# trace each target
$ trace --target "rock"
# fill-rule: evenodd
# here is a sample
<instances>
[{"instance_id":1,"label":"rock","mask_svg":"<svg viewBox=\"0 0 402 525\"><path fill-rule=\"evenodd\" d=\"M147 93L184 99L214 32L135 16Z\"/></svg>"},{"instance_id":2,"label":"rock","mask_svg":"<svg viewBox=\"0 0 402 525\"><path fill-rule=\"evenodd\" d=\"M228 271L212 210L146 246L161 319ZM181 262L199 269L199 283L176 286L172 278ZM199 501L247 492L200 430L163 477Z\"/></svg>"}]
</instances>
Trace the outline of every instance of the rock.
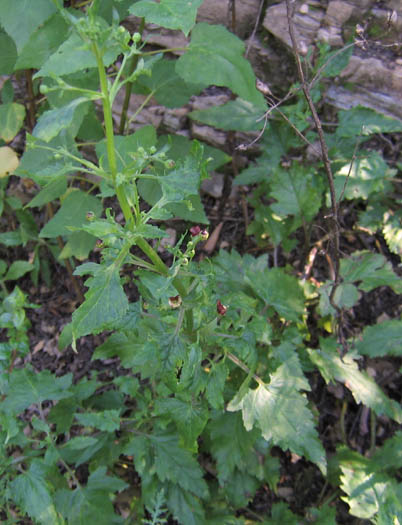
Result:
<instances>
[{"instance_id":1,"label":"rock","mask_svg":"<svg viewBox=\"0 0 402 525\"><path fill-rule=\"evenodd\" d=\"M192 137L203 141L213 146L218 148L222 148L226 144L226 140L227 134L214 128L204 125L197 124L196 122L191 122L191 133Z\"/></svg>"},{"instance_id":2,"label":"rock","mask_svg":"<svg viewBox=\"0 0 402 525\"><path fill-rule=\"evenodd\" d=\"M243 38L250 34L254 27L257 17L261 0L243 0L240 2L235 2L235 32L238 37ZM230 4L229 0L205 0L198 11L197 21L207 22L213 24L221 24L231 29L232 16L230 12Z\"/></svg>"},{"instance_id":3,"label":"rock","mask_svg":"<svg viewBox=\"0 0 402 525\"><path fill-rule=\"evenodd\" d=\"M201 190L205 193L217 199L221 197L222 195L224 184L224 175L219 173L212 173L210 178L203 180L201 184Z\"/></svg>"},{"instance_id":4,"label":"rock","mask_svg":"<svg viewBox=\"0 0 402 525\"><path fill-rule=\"evenodd\" d=\"M184 108L166 109L163 116L163 125L167 132L174 133L184 128L186 123L187 116L190 110L186 107L182 107Z\"/></svg>"}]
</instances>

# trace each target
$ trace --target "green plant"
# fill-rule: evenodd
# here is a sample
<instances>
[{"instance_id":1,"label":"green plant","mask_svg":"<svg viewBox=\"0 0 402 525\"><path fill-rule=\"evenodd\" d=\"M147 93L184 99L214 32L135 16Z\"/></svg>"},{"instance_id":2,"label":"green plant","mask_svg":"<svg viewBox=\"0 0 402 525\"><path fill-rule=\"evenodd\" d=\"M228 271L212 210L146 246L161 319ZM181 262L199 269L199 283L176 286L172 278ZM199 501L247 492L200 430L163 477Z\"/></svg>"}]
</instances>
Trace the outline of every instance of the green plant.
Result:
<instances>
[{"instance_id":1,"label":"green plant","mask_svg":"<svg viewBox=\"0 0 402 525\"><path fill-rule=\"evenodd\" d=\"M10 367L0 381L1 396L0 419L2 440L0 500L5 520L26 515L38 523L167 523L167 512L182 524L245 523L235 512L246 507L262 484L276 493L280 477L280 461L272 453L274 446L306 459L328 476L327 457L317 429L319 414L310 396L308 374L319 373L326 383L339 382L374 413L402 423L402 410L359 365L363 355L392 355L401 356L400 319L366 328L360 341L349 341L350 352L340 359L340 345L331 326L316 342L310 321L312 308L318 327L339 324L338 311L353 308L362 293L384 285L401 294L402 285L384 256L366 251L339 258L339 276L317 286L284 267L270 266L267 254L255 257L222 251L211 260L194 261L196 245L209 235L202 225L208 223L198 191L211 166L218 167L230 160L223 153L177 136L159 137L151 125L132 133L116 135L112 111L113 102L120 89L134 90L169 107L179 107L210 84L227 87L239 97L224 106L191 114L191 118L226 129L261 130L254 120L269 109L257 87L251 65L243 58L244 44L223 27L194 23L200 0L88 2L83 9L63 7L62 1L40 0L28 27L20 28L20 8L5 0L0 8L1 38L14 51L14 63L1 64L7 73L34 67L33 85L44 98L38 110L40 115L15 174L32 179L40 189L27 207L57 206L57 211L29 241L63 239L63 248L53 251L60 260L75 259L83 263L74 268L74 276L87 276L85 298L60 336L60 348L80 351L80 338L109 331L108 337L93 351L92 360L119 357L122 372L105 379L100 372L74 383L72 373L59 377L47 370L35 371L32 366ZM313 166L283 165L282 156L302 144L288 121L312 143L317 137L307 126L307 104L301 95L295 104L284 107L285 123L271 122L260 140L266 152L236 179L239 184L259 183L252 200L256 216L248 232L287 251L296 244L291 235L302 226L307 258L313 221L321 208L327 188L319 161ZM345 448L339 450L328 474L344 490L352 514L381 523L400 516L396 470L389 460L401 439L398 433L369 460ZM359 109L339 115L339 127L325 139L336 158L335 189L346 198L387 199L388 177L395 175L376 154L366 154L346 176L355 182L352 190L345 184L344 165L350 161L360 129L352 134L346 120L362 122ZM129 12L150 22L191 34L189 46L177 60L144 50L141 33L130 34L119 23ZM4 302L1 321L13 345L19 337L27 353L25 308L32 307L17 287ZM171 265L164 262L155 248L166 235L163 224L174 215L193 224L170 250ZM299 519L283 502L273 505L268 523L296 523ZM369 112L369 133L399 129L396 123ZM327 504L308 510L306 517L335 524L335 510ZM2 283L22 277L23 260L1 265ZM123 518L118 503L125 494L130 495L128 510ZM134 472L140 477L140 491L129 492ZM350 475L352 462L361 465L358 481ZM97 260L87 260L94 247L100 252ZM127 115L123 112L119 128L126 130ZM373 496L371 507L363 509L364 499ZM363 168L374 174L368 184ZM26 215L17 217L22 230ZM94 108L102 109L101 123ZM112 196L113 207L104 204Z\"/></svg>"}]
</instances>

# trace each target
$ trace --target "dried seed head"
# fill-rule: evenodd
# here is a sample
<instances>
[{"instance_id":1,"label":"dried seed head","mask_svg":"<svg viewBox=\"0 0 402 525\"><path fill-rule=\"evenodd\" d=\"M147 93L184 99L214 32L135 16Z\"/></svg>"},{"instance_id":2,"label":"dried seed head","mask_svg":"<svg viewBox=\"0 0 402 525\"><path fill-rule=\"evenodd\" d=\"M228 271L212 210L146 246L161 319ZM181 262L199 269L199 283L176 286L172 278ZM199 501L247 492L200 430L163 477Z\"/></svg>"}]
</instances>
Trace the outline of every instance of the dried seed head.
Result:
<instances>
[{"instance_id":1,"label":"dried seed head","mask_svg":"<svg viewBox=\"0 0 402 525\"><path fill-rule=\"evenodd\" d=\"M222 316L226 314L227 310L227 306L223 305L219 299L218 298L216 307L217 309L217 313Z\"/></svg>"}]
</instances>

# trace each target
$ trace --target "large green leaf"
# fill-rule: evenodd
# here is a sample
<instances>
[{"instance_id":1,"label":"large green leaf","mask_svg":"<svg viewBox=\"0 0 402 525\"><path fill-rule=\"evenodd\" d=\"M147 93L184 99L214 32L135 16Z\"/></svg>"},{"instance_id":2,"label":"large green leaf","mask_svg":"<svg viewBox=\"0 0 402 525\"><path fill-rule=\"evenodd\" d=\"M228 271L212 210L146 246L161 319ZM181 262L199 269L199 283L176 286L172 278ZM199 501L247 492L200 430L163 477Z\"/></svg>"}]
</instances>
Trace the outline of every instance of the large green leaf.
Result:
<instances>
[{"instance_id":1,"label":"large green leaf","mask_svg":"<svg viewBox=\"0 0 402 525\"><path fill-rule=\"evenodd\" d=\"M63 174L62 176L56 177L47 184L45 186L27 205L27 207L40 207L47 203L52 201L62 196L66 192L67 188L67 179Z\"/></svg>"},{"instance_id":2,"label":"large green leaf","mask_svg":"<svg viewBox=\"0 0 402 525\"><path fill-rule=\"evenodd\" d=\"M136 16L145 18L147 22L171 29L181 29L186 37L195 23L198 8L202 4L203 0L161 0L159 4L150 0L141 0L135 4L129 9L130 13Z\"/></svg>"},{"instance_id":3,"label":"large green leaf","mask_svg":"<svg viewBox=\"0 0 402 525\"><path fill-rule=\"evenodd\" d=\"M128 300L120 281L119 268L113 264L108 267L104 267L91 263L87 263L75 269L75 274L81 275L87 273L94 275L90 278L85 283L89 288L85 295L85 302L73 313L72 320L72 330L74 339L93 333L98 333L107 327L111 325L117 320L123 317L128 308Z\"/></svg>"},{"instance_id":4,"label":"large green leaf","mask_svg":"<svg viewBox=\"0 0 402 525\"><path fill-rule=\"evenodd\" d=\"M168 494L168 506L174 517L181 523L188 525L205 525L206 523L204 510L199 500L194 495L187 491L182 490L179 485L170 484Z\"/></svg>"},{"instance_id":5,"label":"large green leaf","mask_svg":"<svg viewBox=\"0 0 402 525\"><path fill-rule=\"evenodd\" d=\"M40 233L40 237L51 238L66 235L71 235L72 231L68 227L73 227L78 228L86 222L86 216L87 212L91 211L98 217L102 211L102 205L99 199L91 195L89 195L79 190L74 190L64 199L61 207L54 216L44 227Z\"/></svg>"},{"instance_id":6,"label":"large green leaf","mask_svg":"<svg viewBox=\"0 0 402 525\"><path fill-rule=\"evenodd\" d=\"M142 76L138 81L140 85L147 87L150 92L153 92L158 103L170 108L175 108L185 105L193 94L198 94L200 90L193 85L186 83L177 73L175 67L175 61L171 60L162 59L153 66L151 76Z\"/></svg>"},{"instance_id":7,"label":"large green leaf","mask_svg":"<svg viewBox=\"0 0 402 525\"><path fill-rule=\"evenodd\" d=\"M400 423L402 422L402 409L399 403L387 397L374 381L367 373L360 371L357 362L349 355L344 356L342 361L338 355L336 341L327 339L320 339L321 349L307 350L311 361L315 364L327 383L335 380L344 383L347 388L351 391L356 403L362 403L372 409L379 415L383 414L391 418Z\"/></svg>"},{"instance_id":8,"label":"large green leaf","mask_svg":"<svg viewBox=\"0 0 402 525\"><path fill-rule=\"evenodd\" d=\"M265 111L264 106L258 107L247 101L237 98L236 100L227 102L228 103L218 106L214 106L208 109L192 111L189 115L191 118L200 122L223 130L250 131L259 130L263 128L264 122L260 120Z\"/></svg>"},{"instance_id":9,"label":"large green leaf","mask_svg":"<svg viewBox=\"0 0 402 525\"><path fill-rule=\"evenodd\" d=\"M326 463L325 452L318 438L318 434L314 427L314 416L307 406L307 398L296 390L293 385L289 386L289 367L285 364L279 367L271 376L271 380L269 384L260 383L256 390L248 389L246 394L240 399L236 397L230 402L227 408L230 411L242 411L244 425L246 430L250 430L256 426L260 428L263 437L274 445L280 446L284 450L289 449L299 455L304 456L316 464L325 475L326 469Z\"/></svg>"},{"instance_id":10,"label":"large green leaf","mask_svg":"<svg viewBox=\"0 0 402 525\"><path fill-rule=\"evenodd\" d=\"M367 355L371 357L381 357L387 355L398 356L402 356L402 320L392 319L394 320L387 320L372 326L368 326L364 328L362 335L354 344L359 354L363 355Z\"/></svg>"},{"instance_id":11,"label":"large green leaf","mask_svg":"<svg viewBox=\"0 0 402 525\"><path fill-rule=\"evenodd\" d=\"M5 412L10 411L17 414L23 411L29 406L33 404L39 404L46 400L51 400L56 401L71 396L71 394L68 389L71 385L72 381L72 375L68 374L60 377L56 377L47 370L36 373L28 367L23 368L25 369L13 370L9 381L8 390L6 393L7 397L2 403L1 410Z\"/></svg>"},{"instance_id":12,"label":"large green leaf","mask_svg":"<svg viewBox=\"0 0 402 525\"><path fill-rule=\"evenodd\" d=\"M76 420L82 425L88 427L93 427L98 429L102 431L110 432L114 432L120 428L120 421L119 410L103 410L105 411L96 412L76 413L75 416Z\"/></svg>"},{"instance_id":13,"label":"large green leaf","mask_svg":"<svg viewBox=\"0 0 402 525\"><path fill-rule=\"evenodd\" d=\"M19 0L17 4L14 0L2 0L0 3L0 23L8 34L12 37L17 47L19 54L34 31L50 17L57 9L53 0L35 0L34 8L31 0Z\"/></svg>"},{"instance_id":14,"label":"large green leaf","mask_svg":"<svg viewBox=\"0 0 402 525\"><path fill-rule=\"evenodd\" d=\"M69 27L60 13L57 13L52 16L41 26L37 30L31 34L29 39L19 53L15 66L15 70L31 68L39 69L50 56L54 53L67 37Z\"/></svg>"},{"instance_id":15,"label":"large green leaf","mask_svg":"<svg viewBox=\"0 0 402 525\"><path fill-rule=\"evenodd\" d=\"M190 44L186 53L179 58L176 64L176 69L180 76L188 83L195 83L205 87L210 85L225 86L229 88L243 99L250 102L258 107L265 107L264 99L261 93L257 90L255 85L256 81L254 73L250 64L243 56L245 47L242 41L222 26L215 26L202 23L196 25L192 31Z\"/></svg>"},{"instance_id":16,"label":"large green leaf","mask_svg":"<svg viewBox=\"0 0 402 525\"><path fill-rule=\"evenodd\" d=\"M79 117L80 117L80 121L76 128L76 132L79 129L82 119L89 108L87 97L80 97L75 99L63 107L47 111L41 115L33 131L33 136L43 141L48 142L58 135L61 131L69 128L73 121L77 108L86 102L86 106L80 108Z\"/></svg>"},{"instance_id":17,"label":"large green leaf","mask_svg":"<svg viewBox=\"0 0 402 525\"><path fill-rule=\"evenodd\" d=\"M33 459L28 469L14 479L10 485L12 500L29 516L44 525L58 525L63 523L56 510L50 490L46 481L47 468L44 463L37 459Z\"/></svg>"},{"instance_id":18,"label":"large green leaf","mask_svg":"<svg viewBox=\"0 0 402 525\"><path fill-rule=\"evenodd\" d=\"M25 108L23 105L16 103L9 103L0 105L0 138L6 142L10 142L14 138L21 128L23 124L25 117Z\"/></svg>"},{"instance_id":19,"label":"large green leaf","mask_svg":"<svg viewBox=\"0 0 402 525\"><path fill-rule=\"evenodd\" d=\"M11 280L16 280L18 279L34 268L33 264L26 261L21 260L17 260L12 263L3 279L4 281Z\"/></svg>"},{"instance_id":20,"label":"large green leaf","mask_svg":"<svg viewBox=\"0 0 402 525\"><path fill-rule=\"evenodd\" d=\"M278 201L271 205L271 209L279 216L284 216L293 215L304 218L307 222L313 219L321 206L323 187L321 180L313 175L313 170L294 164L289 170L277 169L270 179L270 195Z\"/></svg>"},{"instance_id":21,"label":"large green leaf","mask_svg":"<svg viewBox=\"0 0 402 525\"><path fill-rule=\"evenodd\" d=\"M285 273L283 269L279 268L273 268L258 272L247 271L245 280L251 286L254 291L267 305L271 306L277 311L279 315L289 320L298 321L304 312L304 294L296 278Z\"/></svg>"}]
</instances>

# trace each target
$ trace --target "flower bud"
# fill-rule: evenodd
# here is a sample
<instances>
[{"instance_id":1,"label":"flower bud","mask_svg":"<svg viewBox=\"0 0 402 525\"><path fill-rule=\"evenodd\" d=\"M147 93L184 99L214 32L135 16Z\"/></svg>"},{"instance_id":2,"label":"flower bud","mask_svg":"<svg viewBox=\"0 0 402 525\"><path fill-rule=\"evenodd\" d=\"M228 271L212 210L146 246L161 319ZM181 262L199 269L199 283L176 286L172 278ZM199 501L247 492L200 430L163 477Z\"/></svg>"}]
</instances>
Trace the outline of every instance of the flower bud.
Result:
<instances>
[{"instance_id":1,"label":"flower bud","mask_svg":"<svg viewBox=\"0 0 402 525\"><path fill-rule=\"evenodd\" d=\"M202 229L200 233L201 239L202 241L206 241L209 237L209 234L207 230L203 229L203 231Z\"/></svg>"},{"instance_id":2,"label":"flower bud","mask_svg":"<svg viewBox=\"0 0 402 525\"><path fill-rule=\"evenodd\" d=\"M226 314L227 310L227 306L223 305L219 299L218 298L216 307L217 309L217 313L222 316Z\"/></svg>"},{"instance_id":3,"label":"flower bud","mask_svg":"<svg viewBox=\"0 0 402 525\"><path fill-rule=\"evenodd\" d=\"M193 238L201 233L201 229L200 226L197 225L192 227L191 226L190 230L189 230L192 236Z\"/></svg>"},{"instance_id":4,"label":"flower bud","mask_svg":"<svg viewBox=\"0 0 402 525\"><path fill-rule=\"evenodd\" d=\"M104 242L100 239L99 239L96 241L95 248L100 250L101 249L104 247Z\"/></svg>"},{"instance_id":5,"label":"flower bud","mask_svg":"<svg viewBox=\"0 0 402 525\"><path fill-rule=\"evenodd\" d=\"M140 42L141 40L141 34L137 32L135 32L132 36L132 41L136 44Z\"/></svg>"},{"instance_id":6,"label":"flower bud","mask_svg":"<svg viewBox=\"0 0 402 525\"><path fill-rule=\"evenodd\" d=\"M169 304L171 308L178 308L181 306L182 302L180 295L175 296L169 297Z\"/></svg>"},{"instance_id":7,"label":"flower bud","mask_svg":"<svg viewBox=\"0 0 402 525\"><path fill-rule=\"evenodd\" d=\"M86 220L89 220L87 221L92 222L94 219L95 221L95 216L94 212L90 211L89 210L86 214Z\"/></svg>"}]
</instances>

